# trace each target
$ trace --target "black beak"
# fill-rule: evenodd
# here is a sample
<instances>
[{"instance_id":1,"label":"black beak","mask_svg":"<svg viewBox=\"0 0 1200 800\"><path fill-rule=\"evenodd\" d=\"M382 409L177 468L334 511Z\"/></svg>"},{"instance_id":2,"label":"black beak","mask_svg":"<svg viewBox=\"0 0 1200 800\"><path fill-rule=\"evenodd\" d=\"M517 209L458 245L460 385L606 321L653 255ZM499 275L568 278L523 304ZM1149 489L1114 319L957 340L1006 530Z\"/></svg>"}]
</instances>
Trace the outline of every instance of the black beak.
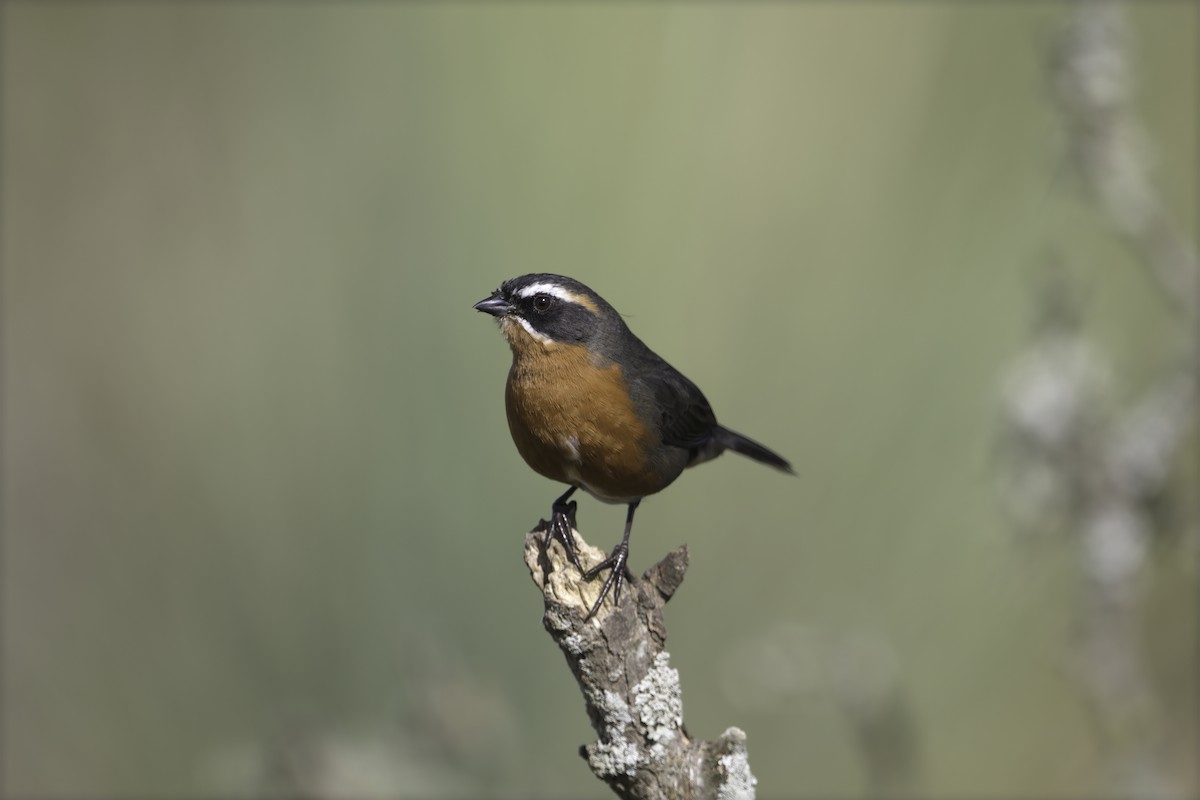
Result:
<instances>
[{"instance_id":1,"label":"black beak","mask_svg":"<svg viewBox=\"0 0 1200 800\"><path fill-rule=\"evenodd\" d=\"M491 296L474 304L473 308L477 310L497 317L501 317L514 311L514 306L497 293L492 294Z\"/></svg>"}]
</instances>

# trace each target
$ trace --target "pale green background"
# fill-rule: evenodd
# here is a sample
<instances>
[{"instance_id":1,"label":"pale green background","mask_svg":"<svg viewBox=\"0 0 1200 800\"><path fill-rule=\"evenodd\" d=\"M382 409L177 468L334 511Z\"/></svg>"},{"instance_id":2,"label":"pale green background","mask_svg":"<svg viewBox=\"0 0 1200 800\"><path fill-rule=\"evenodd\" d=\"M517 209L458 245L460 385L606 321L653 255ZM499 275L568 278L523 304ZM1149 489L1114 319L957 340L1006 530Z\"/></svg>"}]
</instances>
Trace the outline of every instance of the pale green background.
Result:
<instances>
[{"instance_id":1,"label":"pale green background","mask_svg":"<svg viewBox=\"0 0 1200 800\"><path fill-rule=\"evenodd\" d=\"M867 785L848 721L819 674L763 660L782 630L801 640L867 640L895 654L915 723L926 797L1092 797L1103 756L1065 664L1076 593L1074 552L1066 542L1018 543L999 509L994 454L999 376L1026 340L1038 270L1056 256L1087 284L1090 334L1113 355L1127 398L1154 376L1178 330L1138 266L1060 167L1063 141L1044 78L1047 48L1064 15L1059 3L531 4L110 3L5 3L2 14L3 119L3 790L11 797L172 797L252 794L262 751L325 752L357 777L404 796L607 797L575 752L592 736L576 686L540 625L540 600L521 562L521 540L560 490L523 466L508 438L501 394L509 355L493 324L469 308L505 278L533 270L569 273L605 295L649 344L702 386L723 422L775 447L796 465L794 480L729 455L642 504L631 546L636 571L686 540L694 562L668 616L673 663L682 672L688 728L703 738L742 726L763 798L859 795ZM1132 15L1138 98L1164 199L1196 235L1197 6L1143 2ZM1146 589L1147 660L1169 712L1166 751L1173 778L1195 789L1196 572L1184 545L1155 555ZM582 531L601 547L617 541L624 510L581 499Z\"/></svg>"}]
</instances>

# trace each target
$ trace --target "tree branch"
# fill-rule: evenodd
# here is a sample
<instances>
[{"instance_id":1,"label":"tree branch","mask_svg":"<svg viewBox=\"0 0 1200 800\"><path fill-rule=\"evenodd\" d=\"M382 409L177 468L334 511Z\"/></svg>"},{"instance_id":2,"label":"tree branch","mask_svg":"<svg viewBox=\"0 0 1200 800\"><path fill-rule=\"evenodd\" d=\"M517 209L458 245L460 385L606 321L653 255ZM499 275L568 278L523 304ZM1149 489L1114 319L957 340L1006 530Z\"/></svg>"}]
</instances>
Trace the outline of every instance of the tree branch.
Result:
<instances>
[{"instance_id":1,"label":"tree branch","mask_svg":"<svg viewBox=\"0 0 1200 800\"><path fill-rule=\"evenodd\" d=\"M1144 596L1152 543L1175 524L1163 518L1164 501L1174 493L1180 452L1189 445L1200 386L1200 363L1194 340L1200 270L1194 245L1172 219L1152 182L1146 136L1136 115L1126 5L1118 0L1075 0L1053 54L1050 74L1072 164L1092 194L1113 233L1131 246L1137 261L1155 282L1166 304L1183 315L1179 341L1183 364L1171 364L1134 405L1118 410L1112 370L1105 357L1083 334L1082 309L1063 274L1045 286L1040 323L1033 343L1007 375L1004 389L1008 446L1012 455L1010 507L1024 527L1068 531L1077 545L1082 579L1073 640L1072 669L1093 717L1107 773L1104 788L1129 797L1160 797L1179 793L1164 753L1171 708L1158 693L1146 651Z\"/></svg>"},{"instance_id":2,"label":"tree branch","mask_svg":"<svg viewBox=\"0 0 1200 800\"><path fill-rule=\"evenodd\" d=\"M1200 288L1200 269L1195 246L1174 221L1152 182L1147 137L1135 113L1134 80L1128 52L1130 35L1125 3L1118 0L1075 0L1066 25L1053 57L1051 78L1057 104L1067 137L1068 155L1084 183L1093 194L1113 230L1132 247L1139 260L1160 289L1168 306L1187 315L1196 314Z\"/></svg>"},{"instance_id":3,"label":"tree branch","mask_svg":"<svg viewBox=\"0 0 1200 800\"><path fill-rule=\"evenodd\" d=\"M688 563L686 544L673 551L639 578L627 581L619 607L607 600L591 621L583 620L597 596L603 581L583 581L557 541L544 548L545 523L525 537L525 562L545 601L543 624L562 651L582 691L589 718L600 739L579 749L594 774L608 784L619 797L643 800L752 800L756 781L749 768L744 732L732 726L712 742L692 739L684 727L679 673L669 665L663 608L682 582ZM588 567L604 559L605 553L591 546L573 531L581 562Z\"/></svg>"}]
</instances>

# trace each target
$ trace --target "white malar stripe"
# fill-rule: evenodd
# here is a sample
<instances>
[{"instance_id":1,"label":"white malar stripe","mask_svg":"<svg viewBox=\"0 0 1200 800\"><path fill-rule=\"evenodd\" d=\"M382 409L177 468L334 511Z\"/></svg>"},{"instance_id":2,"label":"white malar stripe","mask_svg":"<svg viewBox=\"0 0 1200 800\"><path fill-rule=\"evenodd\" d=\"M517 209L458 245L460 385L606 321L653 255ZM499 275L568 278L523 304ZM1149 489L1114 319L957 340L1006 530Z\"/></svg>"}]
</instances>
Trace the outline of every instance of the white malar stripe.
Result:
<instances>
[{"instance_id":1,"label":"white malar stripe","mask_svg":"<svg viewBox=\"0 0 1200 800\"><path fill-rule=\"evenodd\" d=\"M523 298L527 298L537 294L545 294L557 297L565 301L578 304L579 302L579 297L556 284L548 283L536 283L522 288L517 295Z\"/></svg>"},{"instance_id":2,"label":"white malar stripe","mask_svg":"<svg viewBox=\"0 0 1200 800\"><path fill-rule=\"evenodd\" d=\"M515 318L529 334L532 337L546 346L551 346L555 344L554 340L535 330L531 324L525 319L519 316L515 316Z\"/></svg>"}]
</instances>

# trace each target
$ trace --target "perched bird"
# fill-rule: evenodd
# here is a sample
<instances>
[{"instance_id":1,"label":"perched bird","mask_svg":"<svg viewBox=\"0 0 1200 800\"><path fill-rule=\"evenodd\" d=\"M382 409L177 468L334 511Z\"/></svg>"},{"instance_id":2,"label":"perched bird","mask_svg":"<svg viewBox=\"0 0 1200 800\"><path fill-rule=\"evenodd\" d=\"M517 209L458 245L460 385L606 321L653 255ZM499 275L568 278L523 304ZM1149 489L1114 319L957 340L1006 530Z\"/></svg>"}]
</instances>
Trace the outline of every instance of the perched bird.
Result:
<instances>
[{"instance_id":1,"label":"perched bird","mask_svg":"<svg viewBox=\"0 0 1200 800\"><path fill-rule=\"evenodd\" d=\"M554 503L544 546L555 538L561 541L572 563L588 580L607 568L610 573L587 618L594 616L611 588L618 603L628 556L628 543L634 512L643 498L667 488L684 470L731 450L791 474L790 463L766 447L718 424L710 405L699 388L634 336L616 310L590 288L571 278L552 274L531 274L508 280L473 308L496 317L514 355L504 394L510 433L522 458L539 474L570 486ZM571 530L576 503L568 500L579 487L603 502L628 504L623 538L606 560L584 572L577 556Z\"/></svg>"}]
</instances>

